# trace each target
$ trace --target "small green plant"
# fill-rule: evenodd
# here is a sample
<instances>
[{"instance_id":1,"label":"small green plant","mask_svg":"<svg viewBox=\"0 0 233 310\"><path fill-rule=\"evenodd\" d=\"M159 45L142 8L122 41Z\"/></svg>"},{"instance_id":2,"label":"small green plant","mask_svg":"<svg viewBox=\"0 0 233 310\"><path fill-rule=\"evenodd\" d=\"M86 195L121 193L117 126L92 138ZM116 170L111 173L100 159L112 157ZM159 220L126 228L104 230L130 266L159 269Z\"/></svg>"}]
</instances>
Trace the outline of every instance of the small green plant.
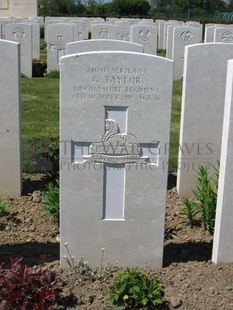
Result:
<instances>
[{"instance_id":1,"label":"small green plant","mask_svg":"<svg viewBox=\"0 0 233 310\"><path fill-rule=\"evenodd\" d=\"M74 256L72 256L68 246L68 243L65 243L64 246L68 255L69 256L63 256L63 257L71 270L74 272L84 276L90 277L96 275L96 274L100 277L104 272L109 271L105 268L104 267L104 254L105 248L102 248L101 251L101 255L100 262L99 266L95 269L92 270L86 261L85 262L83 257L77 260Z\"/></svg>"},{"instance_id":2,"label":"small green plant","mask_svg":"<svg viewBox=\"0 0 233 310\"><path fill-rule=\"evenodd\" d=\"M183 200L184 206L180 213L183 217L185 217L188 223L191 227L197 226L199 224L197 219L196 218L197 213L198 215L197 207L196 203L193 201L186 198L186 199Z\"/></svg>"},{"instance_id":3,"label":"small green plant","mask_svg":"<svg viewBox=\"0 0 233 310\"><path fill-rule=\"evenodd\" d=\"M217 199L216 187L215 189L216 184L214 180L208 176L208 172L206 167L201 167L198 175L197 182L197 189L193 191L193 193L198 202L197 205L197 210L200 212L201 216L201 221L204 226L204 229L209 231L212 234L214 230L215 220L216 209Z\"/></svg>"},{"instance_id":4,"label":"small green plant","mask_svg":"<svg viewBox=\"0 0 233 310\"><path fill-rule=\"evenodd\" d=\"M59 79L60 75L60 72L57 70L50 70L52 71L48 72L46 76L45 77L45 78L50 79Z\"/></svg>"},{"instance_id":5,"label":"small green plant","mask_svg":"<svg viewBox=\"0 0 233 310\"><path fill-rule=\"evenodd\" d=\"M9 270L3 269L3 265L0 265L0 309L12 309L17 310L26 309L40 309L42 310L51 309L51 306L55 298L58 293L58 278L56 273L52 271L45 270L43 267L44 263L44 257L42 258L41 265L38 271L34 271L31 267L27 267L26 265L22 264L22 258L10 258L10 263Z\"/></svg>"},{"instance_id":6,"label":"small green plant","mask_svg":"<svg viewBox=\"0 0 233 310\"><path fill-rule=\"evenodd\" d=\"M187 199L184 200L184 207L181 211L181 215L185 216L187 219L189 224L193 226L194 224L199 222L203 225L205 230L208 230L212 235L214 230L216 209L217 201L217 191L218 183L219 167L214 167L215 173L213 177L209 177L207 168L203 166L199 169L197 180L197 187L195 191L193 189L194 201Z\"/></svg>"},{"instance_id":7,"label":"small green plant","mask_svg":"<svg viewBox=\"0 0 233 310\"><path fill-rule=\"evenodd\" d=\"M59 219L59 183L57 179L55 182L56 183L49 183L48 188L45 194L43 202L44 210L52 215L52 216L58 223Z\"/></svg>"},{"instance_id":8,"label":"small green plant","mask_svg":"<svg viewBox=\"0 0 233 310\"><path fill-rule=\"evenodd\" d=\"M117 306L117 309L158 309L159 305L163 304L163 297L162 299L163 292L160 284L158 280L155 276L148 276L144 274L137 268L131 269L127 268L115 274L113 284L110 288L110 300L113 305Z\"/></svg>"},{"instance_id":9,"label":"small green plant","mask_svg":"<svg viewBox=\"0 0 233 310\"><path fill-rule=\"evenodd\" d=\"M85 259L82 257L78 260L73 256L72 256L68 247L68 243L65 243L64 245L66 249L68 256L63 256L69 267L72 271L81 275L87 276L90 277L92 273L92 271L87 262L83 260Z\"/></svg>"},{"instance_id":10,"label":"small green plant","mask_svg":"<svg viewBox=\"0 0 233 310\"><path fill-rule=\"evenodd\" d=\"M10 208L11 207L10 203L4 200L2 201L0 201L0 217L5 215Z\"/></svg>"}]
</instances>

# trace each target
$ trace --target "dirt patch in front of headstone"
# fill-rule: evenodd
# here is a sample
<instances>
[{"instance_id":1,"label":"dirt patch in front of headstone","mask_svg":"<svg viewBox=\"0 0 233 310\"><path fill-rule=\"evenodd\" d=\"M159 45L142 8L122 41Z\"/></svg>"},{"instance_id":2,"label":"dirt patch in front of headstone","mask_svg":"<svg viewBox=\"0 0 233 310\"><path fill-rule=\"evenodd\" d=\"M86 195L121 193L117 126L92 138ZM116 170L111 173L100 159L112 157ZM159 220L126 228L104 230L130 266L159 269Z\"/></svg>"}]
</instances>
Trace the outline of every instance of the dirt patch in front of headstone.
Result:
<instances>
[{"instance_id":1,"label":"dirt patch in front of headstone","mask_svg":"<svg viewBox=\"0 0 233 310\"><path fill-rule=\"evenodd\" d=\"M164 298L166 302L162 309L201 310L228 310L233 309L233 264L215 264L211 263L212 243L212 236L201 227L190 228L180 214L182 203L177 194L175 187L175 176L170 174L170 179L167 200L164 257L164 267L160 269L144 268L144 272L155 275L159 278L164 288ZM50 215L43 211L43 197L48 181L43 174L28 175L24 174L24 194L20 197L13 198L5 197L0 198L9 201L12 207L0 220L0 238L1 242L0 251L1 262L6 262L10 256L22 256L26 264L32 266L40 264L40 256L46 254L47 268L54 269L59 273L63 283L61 288L60 297L53 309L88 309L99 310L108 308L108 287L112 283L114 270L99 277L95 276L91 278L81 276L71 272L71 270L61 270L59 266L59 228Z\"/></svg>"}]
</instances>

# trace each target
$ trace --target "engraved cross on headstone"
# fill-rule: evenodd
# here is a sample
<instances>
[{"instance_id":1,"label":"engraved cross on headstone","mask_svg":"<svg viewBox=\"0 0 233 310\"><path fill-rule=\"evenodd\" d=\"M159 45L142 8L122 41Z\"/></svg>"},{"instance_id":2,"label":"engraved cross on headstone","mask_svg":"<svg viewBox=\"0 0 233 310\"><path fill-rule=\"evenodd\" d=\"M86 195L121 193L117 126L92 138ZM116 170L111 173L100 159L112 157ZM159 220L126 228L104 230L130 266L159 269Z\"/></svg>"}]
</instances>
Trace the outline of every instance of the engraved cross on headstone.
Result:
<instances>
[{"instance_id":1,"label":"engraved cross on headstone","mask_svg":"<svg viewBox=\"0 0 233 310\"><path fill-rule=\"evenodd\" d=\"M100 142L72 142L72 163L75 164L91 162L98 163L102 163L104 166L104 178L103 182L104 186L103 191L103 210L102 219L109 220L124 220L125 198L126 168L129 168L131 164L152 165L158 165L159 146L159 142L145 143L138 143L137 138L127 130L128 120L128 107L105 107L105 132Z\"/></svg>"}]
</instances>

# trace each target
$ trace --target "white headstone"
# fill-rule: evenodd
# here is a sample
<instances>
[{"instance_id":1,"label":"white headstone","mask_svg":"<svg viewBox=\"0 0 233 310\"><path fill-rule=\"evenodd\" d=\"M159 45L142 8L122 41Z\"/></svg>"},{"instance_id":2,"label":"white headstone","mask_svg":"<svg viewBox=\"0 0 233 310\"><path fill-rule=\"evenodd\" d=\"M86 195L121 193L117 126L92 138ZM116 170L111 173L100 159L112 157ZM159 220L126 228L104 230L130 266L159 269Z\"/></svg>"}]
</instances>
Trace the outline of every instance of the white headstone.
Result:
<instances>
[{"instance_id":1,"label":"white headstone","mask_svg":"<svg viewBox=\"0 0 233 310\"><path fill-rule=\"evenodd\" d=\"M84 257L92 267L97 265L100 258L101 248L105 248L104 261L113 265L117 260L119 266L162 266L167 177L167 152L164 152L164 145L169 141L172 86L172 62L163 58L141 53L127 52L92 52L66 56L61 58L61 83L60 136L61 140L60 167L60 180L61 244L68 242L71 253L76 257ZM61 258L65 253L65 249L61 245Z\"/></svg>"},{"instance_id":2,"label":"white headstone","mask_svg":"<svg viewBox=\"0 0 233 310\"><path fill-rule=\"evenodd\" d=\"M20 45L14 42L2 40L0 40L0 81L1 79L0 88L0 131L1 135L0 142L0 196L16 196L21 195L22 182L21 177L21 123L20 80Z\"/></svg>"},{"instance_id":3,"label":"white headstone","mask_svg":"<svg viewBox=\"0 0 233 310\"><path fill-rule=\"evenodd\" d=\"M170 26L181 26L185 23L178 21L168 20L170 21L166 21L164 24L164 32L163 45L163 49L166 49L167 48L167 44L168 28Z\"/></svg>"},{"instance_id":4,"label":"white headstone","mask_svg":"<svg viewBox=\"0 0 233 310\"><path fill-rule=\"evenodd\" d=\"M185 46L201 43L201 38L199 29L195 27L187 27L181 26L183 27L175 27L173 30L173 43L172 54L172 58L174 65L174 80L176 80L182 78L183 74L184 58L184 52Z\"/></svg>"},{"instance_id":5,"label":"white headstone","mask_svg":"<svg viewBox=\"0 0 233 310\"><path fill-rule=\"evenodd\" d=\"M143 53L143 46L135 43L125 41L115 40L106 40L102 39L100 40L86 40L68 43L66 46L66 55L78 53L88 52L95 51L129 51Z\"/></svg>"},{"instance_id":6,"label":"white headstone","mask_svg":"<svg viewBox=\"0 0 233 310\"><path fill-rule=\"evenodd\" d=\"M114 24L117 26L117 39L119 40L126 41L130 41L130 28L131 24L129 22L125 21L118 21Z\"/></svg>"},{"instance_id":7,"label":"white headstone","mask_svg":"<svg viewBox=\"0 0 233 310\"><path fill-rule=\"evenodd\" d=\"M117 40L117 27L114 25L109 24L105 24L99 23L100 24L95 24L91 26L91 38L94 39L108 39Z\"/></svg>"},{"instance_id":8,"label":"white headstone","mask_svg":"<svg viewBox=\"0 0 233 310\"><path fill-rule=\"evenodd\" d=\"M214 30L214 42L231 43L233 43L233 26L226 27L216 28Z\"/></svg>"},{"instance_id":9,"label":"white headstone","mask_svg":"<svg viewBox=\"0 0 233 310\"><path fill-rule=\"evenodd\" d=\"M159 20L157 21L158 27L158 47L159 49L163 49L164 47L164 27L165 21L163 20Z\"/></svg>"},{"instance_id":10,"label":"white headstone","mask_svg":"<svg viewBox=\"0 0 233 310\"><path fill-rule=\"evenodd\" d=\"M14 23L16 24L7 24L6 27L6 37L8 40L20 43L21 63L21 72L27 76L28 77L32 77L32 25L28 24L18 23L19 24Z\"/></svg>"},{"instance_id":11,"label":"white headstone","mask_svg":"<svg viewBox=\"0 0 233 310\"><path fill-rule=\"evenodd\" d=\"M218 194L215 225L214 236L212 259L214 263L223 262L233 262L233 249L232 245L233 237L233 214L232 201L233 155L233 59L228 62L227 81L225 103L222 140L220 167L218 190Z\"/></svg>"},{"instance_id":12,"label":"white headstone","mask_svg":"<svg viewBox=\"0 0 233 310\"><path fill-rule=\"evenodd\" d=\"M69 23L60 23L58 24L49 24L47 27L47 70L48 72L54 70L59 70L59 65L60 57L64 55L65 55L66 49L66 44L73 41L77 41L79 32L78 31L78 25Z\"/></svg>"},{"instance_id":13,"label":"white headstone","mask_svg":"<svg viewBox=\"0 0 233 310\"><path fill-rule=\"evenodd\" d=\"M192 191L196 186L196 175L201 165L206 166L210 173L217 164L217 162L220 158L220 154L222 133L224 104L226 79L227 65L228 60L233 58L233 47L231 44L215 43L207 43L189 46L185 48L185 54L182 101L179 152L177 182L178 193L182 197L187 197L192 195Z\"/></svg>"},{"instance_id":14,"label":"white headstone","mask_svg":"<svg viewBox=\"0 0 233 310\"><path fill-rule=\"evenodd\" d=\"M143 45L144 49L144 53L146 53L156 55L157 53L157 32L158 32L156 27L152 25L153 26L146 24L148 25L139 25L131 26L130 35L130 41Z\"/></svg>"},{"instance_id":15,"label":"white headstone","mask_svg":"<svg viewBox=\"0 0 233 310\"><path fill-rule=\"evenodd\" d=\"M83 39L84 31L84 22L79 20L78 18L72 18L70 21L70 23L76 24L78 27L78 40L83 40L84 38Z\"/></svg>"},{"instance_id":16,"label":"white headstone","mask_svg":"<svg viewBox=\"0 0 233 310\"><path fill-rule=\"evenodd\" d=\"M171 60L172 60L172 56L173 40L173 32L175 27L177 27L177 25L169 25L167 28L166 45L166 58L170 59Z\"/></svg>"},{"instance_id":17,"label":"white headstone","mask_svg":"<svg viewBox=\"0 0 233 310\"><path fill-rule=\"evenodd\" d=\"M38 14L38 1L36 0L0 0L0 17L7 17L11 16L24 17L36 17Z\"/></svg>"},{"instance_id":18,"label":"white headstone","mask_svg":"<svg viewBox=\"0 0 233 310\"><path fill-rule=\"evenodd\" d=\"M208 24L210 25L206 25L205 28L204 42L207 43L214 42L214 33L216 28L224 27L224 25L212 24Z\"/></svg>"},{"instance_id":19,"label":"white headstone","mask_svg":"<svg viewBox=\"0 0 233 310\"><path fill-rule=\"evenodd\" d=\"M200 31L200 39L201 39L200 43L204 42L203 41L203 24L202 24L198 22L192 21L188 21L190 22L187 22L184 24L190 27L195 27L199 29Z\"/></svg>"},{"instance_id":20,"label":"white headstone","mask_svg":"<svg viewBox=\"0 0 233 310\"><path fill-rule=\"evenodd\" d=\"M39 59L40 57L40 27L39 23L30 23L32 26L32 58Z\"/></svg>"}]
</instances>

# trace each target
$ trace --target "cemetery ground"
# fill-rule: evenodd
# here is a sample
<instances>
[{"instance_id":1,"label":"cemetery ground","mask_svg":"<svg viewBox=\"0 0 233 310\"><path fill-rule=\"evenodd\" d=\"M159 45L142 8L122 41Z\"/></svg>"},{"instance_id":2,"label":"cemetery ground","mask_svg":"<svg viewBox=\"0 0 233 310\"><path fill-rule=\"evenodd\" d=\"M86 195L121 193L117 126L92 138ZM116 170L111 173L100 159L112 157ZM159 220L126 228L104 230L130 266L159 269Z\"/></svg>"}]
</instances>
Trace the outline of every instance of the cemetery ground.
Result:
<instances>
[{"instance_id":1,"label":"cemetery ground","mask_svg":"<svg viewBox=\"0 0 233 310\"><path fill-rule=\"evenodd\" d=\"M113 274L119 266L108 266L109 270L100 274L96 274L92 277L85 277L73 272L67 265L67 269L61 270L59 266L59 226L50 215L43 210L43 201L47 186L51 180L47 173L38 173L35 167L36 159L35 155L40 151L39 146L41 142L56 141L58 134L59 107L58 102L59 90L58 79L28 79L24 78L21 83L22 95L22 126L24 158L23 193L21 197L0 197L0 201L7 200L11 206L0 218L0 229L1 249L0 253L1 261L7 263L9 257L23 256L23 262L29 266L39 267L41 255L46 255L45 267L58 273L61 280L60 292L55 304L52 309L111 309L108 300L109 296L108 291L113 279ZM233 264L227 263L215 264L211 263L212 242L213 236L201 227L195 227L191 228L180 214L183 204L177 194L175 187L178 143L181 94L182 83L179 81L174 83L174 89L171 134L171 146L167 195L166 224L164 246L164 256L163 269L153 269L148 266L141 271L158 277L164 289L164 303L161 309L215 310L220 309L233 309ZM36 171L29 173L32 168ZM107 267L104 260L103 267ZM83 258L88 262L88 257Z\"/></svg>"}]
</instances>

